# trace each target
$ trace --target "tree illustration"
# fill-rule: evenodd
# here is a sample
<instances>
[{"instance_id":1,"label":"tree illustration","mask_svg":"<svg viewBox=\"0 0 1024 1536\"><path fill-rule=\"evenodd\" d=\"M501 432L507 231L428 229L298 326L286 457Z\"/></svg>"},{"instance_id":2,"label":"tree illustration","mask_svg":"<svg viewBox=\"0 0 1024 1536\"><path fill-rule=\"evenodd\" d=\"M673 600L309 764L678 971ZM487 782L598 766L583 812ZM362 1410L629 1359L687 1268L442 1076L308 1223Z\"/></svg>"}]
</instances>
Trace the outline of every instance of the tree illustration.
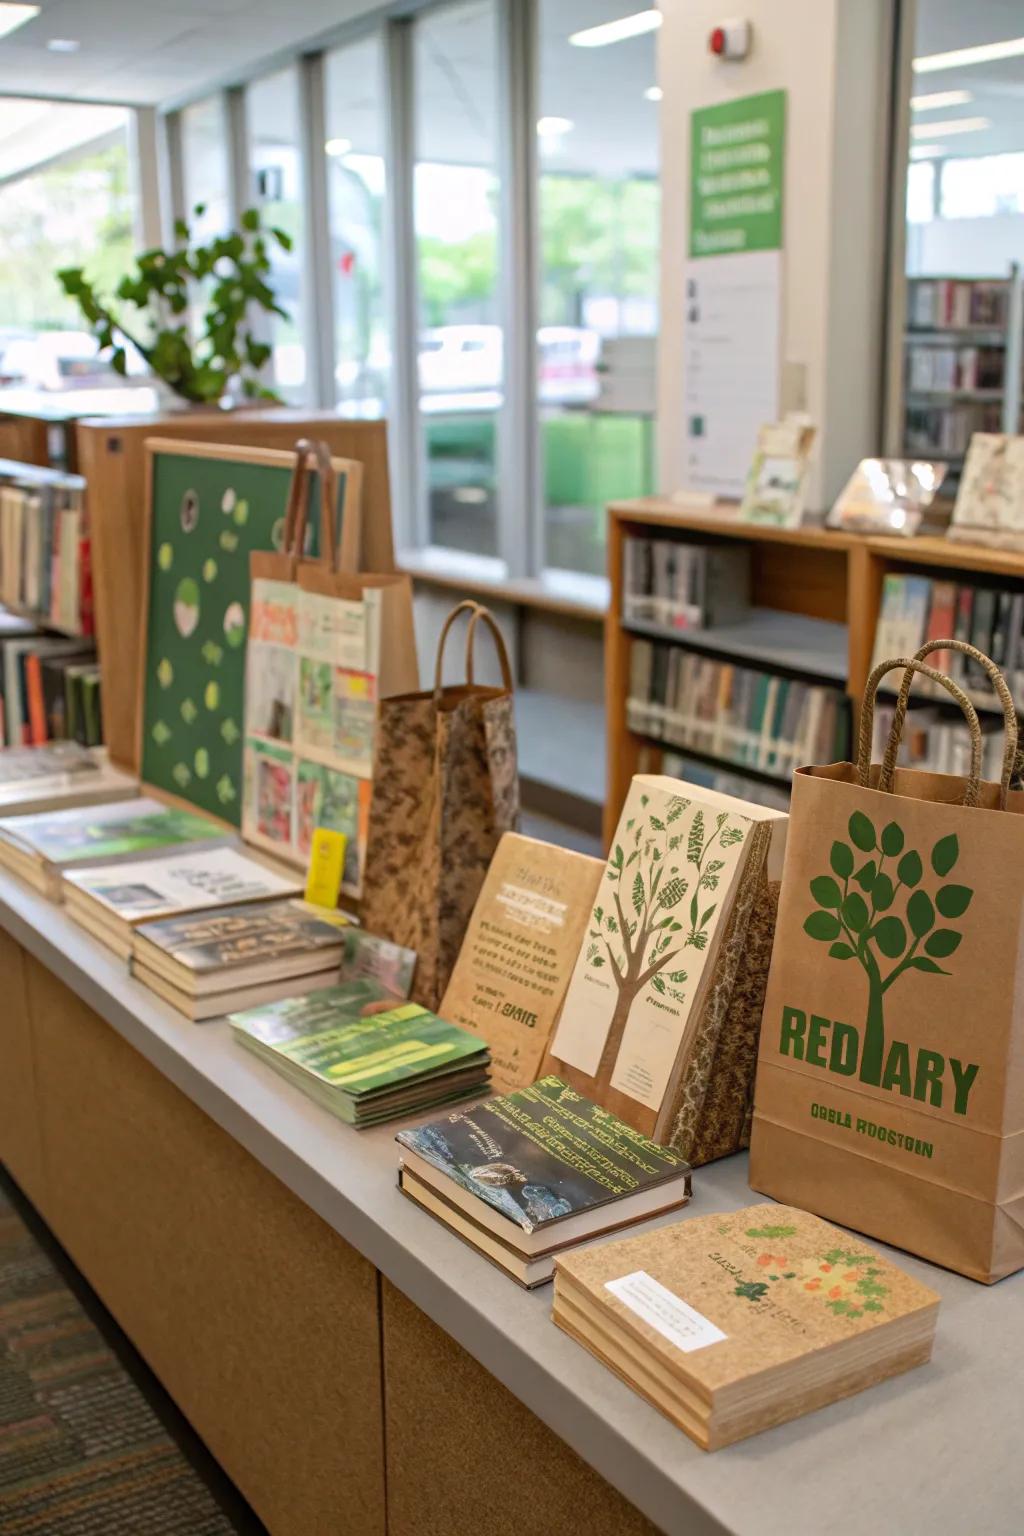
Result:
<instances>
[{"instance_id":1,"label":"tree illustration","mask_svg":"<svg viewBox=\"0 0 1024 1536\"><path fill-rule=\"evenodd\" d=\"M754 1281L741 1281L736 1284L734 1295L755 1302L760 1300L770 1290L766 1283Z\"/></svg>"},{"instance_id":2,"label":"tree illustration","mask_svg":"<svg viewBox=\"0 0 1024 1536\"><path fill-rule=\"evenodd\" d=\"M829 956L839 961L857 960L868 980L868 1005L859 1077L865 1084L880 1085L885 1051L884 999L889 990L908 970L948 976L938 962L952 955L961 944L962 932L950 927L936 926L937 919L957 920L966 912L974 893L970 887L944 882L931 894L921 886L925 868L919 852L905 848L905 834L896 822L887 823L879 837L869 817L856 810L848 822L849 843L839 840L832 843L830 862L832 873L812 878L809 889L818 907L804 921L804 930L812 939L829 944ZM942 882L951 873L960 855L957 835L950 834L937 840L930 853L931 872ZM892 909L902 898L905 902L904 916L896 915ZM883 961L895 963L883 974Z\"/></svg>"},{"instance_id":3,"label":"tree illustration","mask_svg":"<svg viewBox=\"0 0 1024 1536\"><path fill-rule=\"evenodd\" d=\"M683 1005L687 971L673 964L687 946L703 951L708 941L708 927L718 903L707 898L717 890L725 860L710 856L716 845L722 851L744 840L744 829L728 825L728 813L717 814L713 832L707 829L703 810L697 809L687 829L679 824L692 802L676 795L669 798L662 818L650 808L650 796L640 796L641 815L627 820L623 844L615 843L605 878L612 886L612 910L599 902L593 909L586 953L587 964L596 969L609 967L618 995L597 1073L599 1084L609 1083L633 1002L648 988ZM680 920L680 910L692 883L688 923Z\"/></svg>"}]
</instances>

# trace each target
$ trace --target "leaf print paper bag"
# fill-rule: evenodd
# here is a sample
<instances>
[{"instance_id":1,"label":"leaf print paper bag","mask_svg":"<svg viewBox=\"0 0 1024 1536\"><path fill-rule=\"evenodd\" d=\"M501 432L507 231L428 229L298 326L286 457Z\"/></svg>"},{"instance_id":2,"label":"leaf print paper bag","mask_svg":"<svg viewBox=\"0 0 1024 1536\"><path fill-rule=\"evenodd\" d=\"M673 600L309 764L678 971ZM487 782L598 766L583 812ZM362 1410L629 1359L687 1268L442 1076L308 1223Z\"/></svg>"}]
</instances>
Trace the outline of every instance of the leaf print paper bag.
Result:
<instances>
[{"instance_id":1,"label":"leaf print paper bag","mask_svg":"<svg viewBox=\"0 0 1024 1536\"><path fill-rule=\"evenodd\" d=\"M643 1133L678 1150L692 1165L738 1150L748 1139L757 1043L787 819L785 814L658 775L633 778L543 1071L559 1075Z\"/></svg>"},{"instance_id":2,"label":"leaf print paper bag","mask_svg":"<svg viewBox=\"0 0 1024 1536\"><path fill-rule=\"evenodd\" d=\"M463 601L448 616L438 644L434 689L381 700L361 918L366 930L416 951L418 958L411 998L435 1010L446 988L488 868L502 834L516 829L520 807L511 669L501 634L491 614L475 602ZM463 613L470 614L466 645L466 683L451 687L441 687L444 645L454 622ZM480 620L491 629L504 678L502 687L484 687L474 683L473 645Z\"/></svg>"},{"instance_id":3,"label":"leaf print paper bag","mask_svg":"<svg viewBox=\"0 0 1024 1536\"><path fill-rule=\"evenodd\" d=\"M939 639L912 659L883 663L870 675L861 714L859 762L800 769L794 779L790 831L760 1046L750 1173L751 1186L985 1282L1024 1267L1024 1022L1019 1001L1024 908L1024 794L1008 790L1016 754L1017 723L1011 697L995 666L962 642ZM973 747L968 778L895 768L911 679L920 671L952 692L966 717ZM1006 740L1001 784L980 782L981 740L976 711L958 687L923 662L930 650L963 650L987 668L1004 707ZM878 681L892 668L906 669L882 765L870 766L873 709Z\"/></svg>"}]
</instances>

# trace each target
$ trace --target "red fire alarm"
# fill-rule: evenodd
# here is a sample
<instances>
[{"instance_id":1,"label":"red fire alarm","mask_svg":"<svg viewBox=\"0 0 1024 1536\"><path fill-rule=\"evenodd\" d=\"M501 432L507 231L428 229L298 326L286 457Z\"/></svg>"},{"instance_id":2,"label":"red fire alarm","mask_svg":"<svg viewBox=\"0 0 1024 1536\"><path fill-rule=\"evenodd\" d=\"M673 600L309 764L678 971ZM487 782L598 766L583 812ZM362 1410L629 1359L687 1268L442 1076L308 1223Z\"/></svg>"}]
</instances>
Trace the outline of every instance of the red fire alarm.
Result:
<instances>
[{"instance_id":1,"label":"red fire alarm","mask_svg":"<svg viewBox=\"0 0 1024 1536\"><path fill-rule=\"evenodd\" d=\"M730 21L715 27L709 35L708 46L710 53L719 58L730 61L744 60L749 55L751 39L751 24L747 21Z\"/></svg>"}]
</instances>

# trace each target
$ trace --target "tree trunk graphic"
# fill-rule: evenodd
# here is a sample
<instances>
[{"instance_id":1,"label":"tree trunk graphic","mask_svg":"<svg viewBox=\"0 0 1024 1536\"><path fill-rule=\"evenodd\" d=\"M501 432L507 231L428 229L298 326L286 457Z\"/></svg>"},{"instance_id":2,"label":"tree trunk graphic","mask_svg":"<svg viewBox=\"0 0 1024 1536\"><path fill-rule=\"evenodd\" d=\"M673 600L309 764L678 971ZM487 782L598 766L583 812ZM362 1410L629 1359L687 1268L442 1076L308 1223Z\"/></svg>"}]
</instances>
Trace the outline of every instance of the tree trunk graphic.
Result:
<instances>
[{"instance_id":1,"label":"tree trunk graphic","mask_svg":"<svg viewBox=\"0 0 1024 1536\"><path fill-rule=\"evenodd\" d=\"M717 888L724 860L710 857L716 843L724 850L744 839L743 829L727 826L727 814L718 814L713 831L706 832L703 812L699 808L681 831L678 826L691 801L671 796L662 817L649 810L649 796L642 795L639 802L644 815L628 820L624 832L626 847L616 842L604 878L611 883L613 911L598 903L593 910L586 955L589 966L609 969L617 995L595 1078L598 1091L610 1086L632 1006L648 987L681 1005L686 1000L680 988L687 978L685 970L671 968L685 947L706 948L709 925L718 903L714 901L702 910L702 900ZM688 927L675 916L692 885ZM686 864L692 869L688 877L682 873Z\"/></svg>"},{"instance_id":2,"label":"tree trunk graphic","mask_svg":"<svg viewBox=\"0 0 1024 1536\"><path fill-rule=\"evenodd\" d=\"M830 850L831 873L811 879L810 892L818 907L804 920L804 931L815 941L829 943L829 956L840 961L857 960L868 982L868 998L859 1065L859 1081L876 1087L882 1083L886 1050L884 1003L886 993L908 970L948 976L937 961L952 956L962 941L961 931L936 925L937 918L957 919L967 911L974 889L951 883L942 883L932 896L921 887L925 867L918 851L905 849L904 830L892 821L878 835L868 816L856 810L847 822L850 844L836 839ZM943 881L957 863L960 848L955 833L939 838L930 852L932 873ZM905 916L895 916L892 909L901 893L905 893ZM878 957L895 962L885 976ZM865 861L857 868L858 852ZM896 861L887 871L886 860Z\"/></svg>"}]
</instances>

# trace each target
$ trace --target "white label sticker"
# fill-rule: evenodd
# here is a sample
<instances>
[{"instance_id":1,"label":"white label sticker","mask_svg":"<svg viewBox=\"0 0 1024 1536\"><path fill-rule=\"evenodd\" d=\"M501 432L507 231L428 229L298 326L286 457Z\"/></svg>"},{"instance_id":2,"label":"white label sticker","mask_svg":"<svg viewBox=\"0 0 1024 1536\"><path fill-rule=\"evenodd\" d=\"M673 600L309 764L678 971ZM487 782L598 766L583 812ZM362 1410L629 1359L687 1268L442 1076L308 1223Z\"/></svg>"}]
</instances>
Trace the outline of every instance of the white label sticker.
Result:
<instances>
[{"instance_id":1,"label":"white label sticker","mask_svg":"<svg viewBox=\"0 0 1024 1536\"><path fill-rule=\"evenodd\" d=\"M725 1333L646 1272L638 1271L606 1283L605 1288L682 1352L687 1353L727 1339Z\"/></svg>"}]
</instances>

